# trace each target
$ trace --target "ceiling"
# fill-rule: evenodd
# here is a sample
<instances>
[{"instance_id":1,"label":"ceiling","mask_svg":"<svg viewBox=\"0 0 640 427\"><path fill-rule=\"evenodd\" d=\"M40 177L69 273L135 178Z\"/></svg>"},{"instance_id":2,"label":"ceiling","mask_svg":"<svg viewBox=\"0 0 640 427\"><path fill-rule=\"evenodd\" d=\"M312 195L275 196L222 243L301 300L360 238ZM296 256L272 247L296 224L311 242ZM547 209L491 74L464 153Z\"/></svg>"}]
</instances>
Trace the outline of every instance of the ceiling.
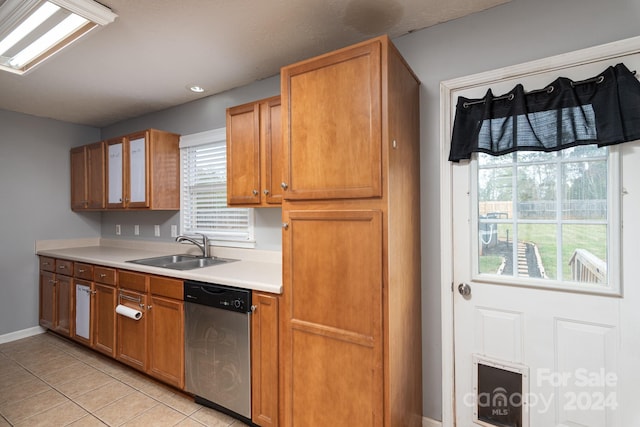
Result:
<instances>
[{"instance_id":1,"label":"ceiling","mask_svg":"<svg viewBox=\"0 0 640 427\"><path fill-rule=\"evenodd\" d=\"M102 0L118 17L114 23L94 31L23 76L0 71L0 108L28 114L97 127L101 127L215 94L278 74L281 66L295 62L385 33L394 38L412 31L457 18L504 3L509 0L179 0ZM187 88L195 84L205 88L205 92L196 95Z\"/></svg>"}]
</instances>

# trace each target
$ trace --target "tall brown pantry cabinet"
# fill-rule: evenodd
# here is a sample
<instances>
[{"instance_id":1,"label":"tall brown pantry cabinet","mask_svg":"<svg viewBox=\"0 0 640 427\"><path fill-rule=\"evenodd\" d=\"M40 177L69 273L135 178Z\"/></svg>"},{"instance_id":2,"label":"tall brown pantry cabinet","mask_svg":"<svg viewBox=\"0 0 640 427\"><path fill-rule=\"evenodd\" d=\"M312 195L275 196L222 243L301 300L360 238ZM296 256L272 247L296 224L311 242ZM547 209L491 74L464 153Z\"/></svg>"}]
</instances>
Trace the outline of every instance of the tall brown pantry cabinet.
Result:
<instances>
[{"instance_id":1,"label":"tall brown pantry cabinet","mask_svg":"<svg viewBox=\"0 0 640 427\"><path fill-rule=\"evenodd\" d=\"M388 38L384 36L286 67L281 70L283 148L285 155L283 209L283 280L280 372L282 384L281 422L285 426L420 426L422 421L420 280L419 177L419 82Z\"/></svg>"}]
</instances>

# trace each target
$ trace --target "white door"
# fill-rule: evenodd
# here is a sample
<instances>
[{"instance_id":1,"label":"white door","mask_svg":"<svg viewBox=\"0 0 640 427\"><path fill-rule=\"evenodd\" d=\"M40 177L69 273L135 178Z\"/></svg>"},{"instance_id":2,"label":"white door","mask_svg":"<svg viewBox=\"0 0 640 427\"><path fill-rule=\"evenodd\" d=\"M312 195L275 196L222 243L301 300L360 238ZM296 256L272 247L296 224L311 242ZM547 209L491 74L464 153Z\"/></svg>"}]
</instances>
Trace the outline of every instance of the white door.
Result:
<instances>
[{"instance_id":1,"label":"white door","mask_svg":"<svg viewBox=\"0 0 640 427\"><path fill-rule=\"evenodd\" d=\"M453 329L454 367L453 422L462 427L481 425L548 427L552 426L591 427L640 426L640 407L634 398L640 379L640 228L640 143L634 142L603 150L580 149L558 154L508 155L501 159L477 156L471 161L450 166ZM494 73L498 78L480 83L468 79L449 92L452 106L459 95L480 99L490 86L495 95L507 92L519 82L528 90L542 88L559 76L580 80L599 74L607 67L623 61L630 70L640 70L640 54L602 57L602 49L592 52L535 62L529 76L525 67ZM551 204L530 195L545 190L555 192ZM609 201L594 200L597 185L604 186ZM635 40L635 53L640 47L640 41ZM451 109L450 124L456 111ZM572 205L562 203L572 198Z\"/></svg>"}]
</instances>

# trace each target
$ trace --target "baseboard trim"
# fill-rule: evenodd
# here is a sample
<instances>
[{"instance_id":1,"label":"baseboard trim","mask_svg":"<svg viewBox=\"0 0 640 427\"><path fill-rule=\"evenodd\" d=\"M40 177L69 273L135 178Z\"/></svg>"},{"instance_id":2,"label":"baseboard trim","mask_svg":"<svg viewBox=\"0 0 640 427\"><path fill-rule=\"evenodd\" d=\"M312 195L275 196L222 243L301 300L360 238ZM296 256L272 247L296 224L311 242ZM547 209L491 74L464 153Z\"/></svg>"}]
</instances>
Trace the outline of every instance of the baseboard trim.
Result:
<instances>
[{"instance_id":1,"label":"baseboard trim","mask_svg":"<svg viewBox=\"0 0 640 427\"><path fill-rule=\"evenodd\" d=\"M17 331L2 335L0 335L0 344L2 344L21 339L40 334L45 332L47 330L39 326L29 328Z\"/></svg>"},{"instance_id":2,"label":"baseboard trim","mask_svg":"<svg viewBox=\"0 0 640 427\"><path fill-rule=\"evenodd\" d=\"M432 418L423 417L422 423L422 427L442 427L442 422L431 419Z\"/></svg>"}]
</instances>

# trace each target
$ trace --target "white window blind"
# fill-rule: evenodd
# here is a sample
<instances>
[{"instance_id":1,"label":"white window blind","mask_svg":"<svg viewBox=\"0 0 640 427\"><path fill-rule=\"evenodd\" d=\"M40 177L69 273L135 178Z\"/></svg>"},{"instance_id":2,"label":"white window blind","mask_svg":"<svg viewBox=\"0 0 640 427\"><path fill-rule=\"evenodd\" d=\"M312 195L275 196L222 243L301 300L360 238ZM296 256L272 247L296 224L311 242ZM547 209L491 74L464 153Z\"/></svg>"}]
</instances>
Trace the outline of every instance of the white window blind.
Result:
<instances>
[{"instance_id":1,"label":"white window blind","mask_svg":"<svg viewBox=\"0 0 640 427\"><path fill-rule=\"evenodd\" d=\"M245 208L228 208L226 202L226 143L223 130L218 130L181 138L182 158L182 195L181 212L182 234L204 233L217 244L232 246L245 246L254 242L253 219L253 210Z\"/></svg>"}]
</instances>

